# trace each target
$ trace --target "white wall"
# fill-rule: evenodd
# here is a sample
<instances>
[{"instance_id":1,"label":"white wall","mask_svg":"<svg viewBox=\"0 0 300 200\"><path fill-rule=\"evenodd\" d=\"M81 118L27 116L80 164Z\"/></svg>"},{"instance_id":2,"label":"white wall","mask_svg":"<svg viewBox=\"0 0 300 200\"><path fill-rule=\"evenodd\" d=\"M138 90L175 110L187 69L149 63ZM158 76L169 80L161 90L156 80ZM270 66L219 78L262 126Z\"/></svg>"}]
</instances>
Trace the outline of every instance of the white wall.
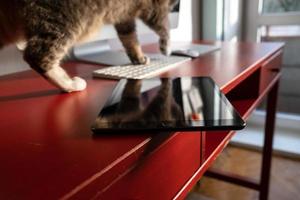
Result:
<instances>
[{"instance_id":1,"label":"white wall","mask_svg":"<svg viewBox=\"0 0 300 200\"><path fill-rule=\"evenodd\" d=\"M181 0L181 9L179 21L179 25L177 29L171 31L171 40L174 41L191 41L193 37L193 30L192 21L193 23L192 16L192 2L198 0Z\"/></svg>"},{"instance_id":2,"label":"white wall","mask_svg":"<svg viewBox=\"0 0 300 200\"><path fill-rule=\"evenodd\" d=\"M220 40L222 39L223 21L223 0L203 0L203 5L202 9L203 13L203 39L206 40Z\"/></svg>"},{"instance_id":3,"label":"white wall","mask_svg":"<svg viewBox=\"0 0 300 200\"><path fill-rule=\"evenodd\" d=\"M224 3L224 11L225 9L224 16L224 40L226 41L230 41L234 42L239 41L242 39L242 31L243 23L242 25L243 19L243 0L225 0Z\"/></svg>"},{"instance_id":4,"label":"white wall","mask_svg":"<svg viewBox=\"0 0 300 200\"><path fill-rule=\"evenodd\" d=\"M29 69L29 66L23 61L22 54L14 45L10 45L12 46L4 47L6 48L0 50L0 75L1 75L22 71Z\"/></svg>"},{"instance_id":5,"label":"white wall","mask_svg":"<svg viewBox=\"0 0 300 200\"><path fill-rule=\"evenodd\" d=\"M203 0L203 39L208 40L217 40L236 41L240 40L242 37L243 7L243 0Z\"/></svg>"}]
</instances>

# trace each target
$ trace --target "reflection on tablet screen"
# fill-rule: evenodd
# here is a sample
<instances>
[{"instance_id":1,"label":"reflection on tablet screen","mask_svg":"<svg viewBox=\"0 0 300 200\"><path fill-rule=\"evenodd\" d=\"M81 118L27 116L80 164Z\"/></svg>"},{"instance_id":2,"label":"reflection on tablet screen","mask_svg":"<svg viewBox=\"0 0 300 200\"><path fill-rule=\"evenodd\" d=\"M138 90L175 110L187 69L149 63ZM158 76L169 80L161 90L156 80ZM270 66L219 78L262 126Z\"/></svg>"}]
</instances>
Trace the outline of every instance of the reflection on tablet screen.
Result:
<instances>
[{"instance_id":1,"label":"reflection on tablet screen","mask_svg":"<svg viewBox=\"0 0 300 200\"><path fill-rule=\"evenodd\" d=\"M245 123L211 79L206 77L196 78L184 77L173 79L167 78L139 80L122 80L115 89L113 93L100 113L93 126L93 131L98 132L102 130L186 130L233 130L242 129L245 125Z\"/></svg>"}]
</instances>

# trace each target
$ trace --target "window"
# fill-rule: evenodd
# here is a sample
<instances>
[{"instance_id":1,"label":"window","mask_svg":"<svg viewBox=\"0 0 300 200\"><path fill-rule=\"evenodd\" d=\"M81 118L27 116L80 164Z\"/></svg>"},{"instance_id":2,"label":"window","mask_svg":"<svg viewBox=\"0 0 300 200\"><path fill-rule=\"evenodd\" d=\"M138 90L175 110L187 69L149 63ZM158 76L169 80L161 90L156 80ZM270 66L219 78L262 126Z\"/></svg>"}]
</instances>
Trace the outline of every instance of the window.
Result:
<instances>
[{"instance_id":1,"label":"window","mask_svg":"<svg viewBox=\"0 0 300 200\"><path fill-rule=\"evenodd\" d=\"M265 26L262 26L260 31L261 35L261 37L266 38L300 38L300 25L269 25Z\"/></svg>"},{"instance_id":2,"label":"window","mask_svg":"<svg viewBox=\"0 0 300 200\"><path fill-rule=\"evenodd\" d=\"M263 25L258 30L258 36L260 41L265 42L285 42L285 47L283 60L281 84L279 94L278 111L284 113L288 113L294 115L300 115L300 104L297 102L300 102L300 59L299 55L300 49L300 25Z\"/></svg>"},{"instance_id":3,"label":"window","mask_svg":"<svg viewBox=\"0 0 300 200\"><path fill-rule=\"evenodd\" d=\"M279 13L296 12L300 12L300 0L262 0L262 13L264 14Z\"/></svg>"}]
</instances>

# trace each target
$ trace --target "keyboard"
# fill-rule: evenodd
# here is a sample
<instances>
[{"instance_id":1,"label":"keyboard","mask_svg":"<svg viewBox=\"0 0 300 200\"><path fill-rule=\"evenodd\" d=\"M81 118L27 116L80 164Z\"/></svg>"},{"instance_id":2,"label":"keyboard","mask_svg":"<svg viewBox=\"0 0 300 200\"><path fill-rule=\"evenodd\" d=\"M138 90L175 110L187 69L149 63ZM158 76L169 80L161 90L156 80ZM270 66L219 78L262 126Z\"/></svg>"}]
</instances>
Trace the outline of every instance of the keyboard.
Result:
<instances>
[{"instance_id":1,"label":"keyboard","mask_svg":"<svg viewBox=\"0 0 300 200\"><path fill-rule=\"evenodd\" d=\"M190 58L178 56L172 56L168 57L160 54L147 54L151 61L149 65L132 65L116 66L112 66L97 70L93 72L93 76L95 77L111 79L139 79L150 78L160 74L176 67L192 59Z\"/></svg>"}]
</instances>

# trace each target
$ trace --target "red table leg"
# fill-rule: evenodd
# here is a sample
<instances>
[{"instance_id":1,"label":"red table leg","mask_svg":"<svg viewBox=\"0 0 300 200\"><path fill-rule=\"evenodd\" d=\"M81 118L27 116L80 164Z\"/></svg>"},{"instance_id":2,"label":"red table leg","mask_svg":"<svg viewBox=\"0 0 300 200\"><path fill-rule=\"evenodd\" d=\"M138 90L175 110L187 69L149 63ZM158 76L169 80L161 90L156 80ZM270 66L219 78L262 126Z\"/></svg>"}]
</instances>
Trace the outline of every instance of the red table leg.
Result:
<instances>
[{"instance_id":1,"label":"red table leg","mask_svg":"<svg viewBox=\"0 0 300 200\"><path fill-rule=\"evenodd\" d=\"M265 136L263 149L262 156L263 155L260 181L258 182L250 178L241 176L235 174L222 171L215 169L210 169L204 174L209 177L228 182L241 186L252 189L260 191L259 198L261 200L267 200L268 198L270 181L272 156L274 132L275 128L276 112L278 95L279 81L277 81L268 94L267 99L266 121L265 126Z\"/></svg>"},{"instance_id":2,"label":"red table leg","mask_svg":"<svg viewBox=\"0 0 300 200\"><path fill-rule=\"evenodd\" d=\"M263 151L263 156L261 174L261 181L260 185L261 185L259 200L267 200L268 198L270 181L271 169L272 154L273 140L275 127L276 113L278 95L279 81L278 81L271 90L268 95L267 104L267 108L265 128L265 135Z\"/></svg>"}]
</instances>

